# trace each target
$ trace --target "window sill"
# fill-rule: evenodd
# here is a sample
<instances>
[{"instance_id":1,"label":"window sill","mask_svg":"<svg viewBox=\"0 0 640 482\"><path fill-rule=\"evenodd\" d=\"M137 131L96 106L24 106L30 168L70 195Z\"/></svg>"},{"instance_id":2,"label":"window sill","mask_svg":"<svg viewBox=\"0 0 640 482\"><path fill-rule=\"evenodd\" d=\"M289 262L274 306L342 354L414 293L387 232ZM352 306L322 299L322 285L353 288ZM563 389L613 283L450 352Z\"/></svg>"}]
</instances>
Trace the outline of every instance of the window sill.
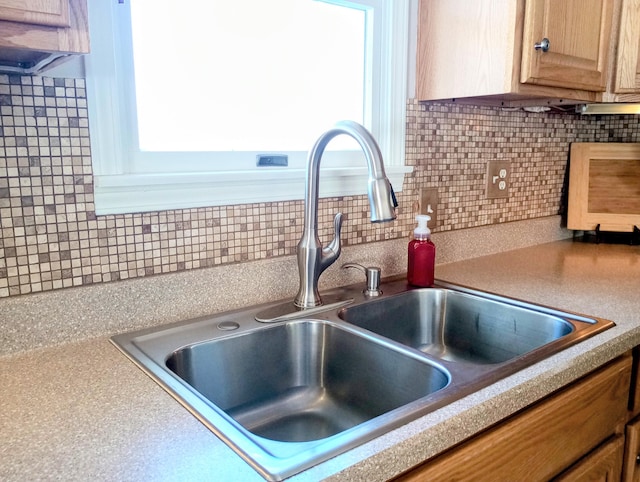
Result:
<instances>
[{"instance_id":1,"label":"window sill","mask_svg":"<svg viewBox=\"0 0 640 482\"><path fill-rule=\"evenodd\" d=\"M306 169L291 169L285 170L275 169L217 173L152 174L118 175L94 175L96 215L132 213L213 206L270 202L304 199ZM367 167L354 168L331 168L322 170L320 182L320 197L332 197L367 194ZM384 169L396 193L401 191L405 175L414 169L410 166L391 166Z\"/></svg>"}]
</instances>

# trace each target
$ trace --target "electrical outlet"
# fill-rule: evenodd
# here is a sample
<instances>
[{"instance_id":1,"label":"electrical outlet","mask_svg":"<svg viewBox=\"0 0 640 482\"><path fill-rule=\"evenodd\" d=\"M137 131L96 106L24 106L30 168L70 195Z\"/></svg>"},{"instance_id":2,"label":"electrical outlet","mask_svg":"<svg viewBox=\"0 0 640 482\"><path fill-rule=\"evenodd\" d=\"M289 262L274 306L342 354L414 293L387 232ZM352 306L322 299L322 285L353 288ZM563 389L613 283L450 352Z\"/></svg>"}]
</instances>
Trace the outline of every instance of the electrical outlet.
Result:
<instances>
[{"instance_id":1,"label":"electrical outlet","mask_svg":"<svg viewBox=\"0 0 640 482\"><path fill-rule=\"evenodd\" d=\"M488 199L509 198L509 191L511 172L510 162L501 160L492 160L487 162L486 194L486 198Z\"/></svg>"},{"instance_id":2,"label":"electrical outlet","mask_svg":"<svg viewBox=\"0 0 640 482\"><path fill-rule=\"evenodd\" d=\"M431 217L431 221L429 223L429 228L434 228L437 226L438 216L438 192L437 188L423 188L421 192L421 196L420 211L421 214L427 214Z\"/></svg>"}]
</instances>

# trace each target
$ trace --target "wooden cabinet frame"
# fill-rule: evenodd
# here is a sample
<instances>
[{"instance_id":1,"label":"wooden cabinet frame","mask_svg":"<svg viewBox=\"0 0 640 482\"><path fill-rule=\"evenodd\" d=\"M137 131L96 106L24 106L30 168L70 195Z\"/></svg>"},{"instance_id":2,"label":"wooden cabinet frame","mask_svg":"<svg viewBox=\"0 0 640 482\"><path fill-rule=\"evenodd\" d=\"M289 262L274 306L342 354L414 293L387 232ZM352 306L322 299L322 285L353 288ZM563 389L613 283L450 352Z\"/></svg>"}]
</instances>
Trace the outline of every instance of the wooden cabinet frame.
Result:
<instances>
[{"instance_id":1,"label":"wooden cabinet frame","mask_svg":"<svg viewBox=\"0 0 640 482\"><path fill-rule=\"evenodd\" d=\"M616 359L600 369L456 447L401 476L396 480L406 482L423 482L437 480L472 480L477 481L514 480L540 481L547 480L558 475L611 437L622 434L628 416L627 409L632 367L631 356L627 354ZM621 456L611 455L619 445L617 441L613 450L610 446L602 453L601 465L592 460L575 473L581 473L587 469L596 472L616 469L622 462Z\"/></svg>"},{"instance_id":2,"label":"wooden cabinet frame","mask_svg":"<svg viewBox=\"0 0 640 482\"><path fill-rule=\"evenodd\" d=\"M416 65L416 99L429 101L439 100L513 107L531 105L554 105L607 102L640 102L640 0L588 0L589 4L573 0L420 0ZM532 47L550 34L551 49L544 54ZM574 21L557 21L565 14Z\"/></svg>"}]
</instances>

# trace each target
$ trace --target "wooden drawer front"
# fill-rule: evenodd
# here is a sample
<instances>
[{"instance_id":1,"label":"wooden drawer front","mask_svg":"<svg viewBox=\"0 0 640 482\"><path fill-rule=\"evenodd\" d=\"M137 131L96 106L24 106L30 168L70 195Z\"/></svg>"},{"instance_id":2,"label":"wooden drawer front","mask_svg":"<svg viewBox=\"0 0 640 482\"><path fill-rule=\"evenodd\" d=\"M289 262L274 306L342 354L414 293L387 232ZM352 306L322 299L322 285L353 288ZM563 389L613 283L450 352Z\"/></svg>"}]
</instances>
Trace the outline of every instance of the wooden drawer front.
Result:
<instances>
[{"instance_id":1,"label":"wooden drawer front","mask_svg":"<svg viewBox=\"0 0 640 482\"><path fill-rule=\"evenodd\" d=\"M631 356L623 356L566 388L455 448L450 450L400 477L401 481L439 481L466 480L494 482L498 480L525 480L529 482L548 480L570 466L616 432L621 431L627 416L627 407L631 368Z\"/></svg>"},{"instance_id":2,"label":"wooden drawer front","mask_svg":"<svg viewBox=\"0 0 640 482\"><path fill-rule=\"evenodd\" d=\"M581 482L585 481L602 482L616 482L620 480L623 461L624 447L624 437L620 436L616 436L588 455L560 476L554 479L555 482Z\"/></svg>"}]
</instances>

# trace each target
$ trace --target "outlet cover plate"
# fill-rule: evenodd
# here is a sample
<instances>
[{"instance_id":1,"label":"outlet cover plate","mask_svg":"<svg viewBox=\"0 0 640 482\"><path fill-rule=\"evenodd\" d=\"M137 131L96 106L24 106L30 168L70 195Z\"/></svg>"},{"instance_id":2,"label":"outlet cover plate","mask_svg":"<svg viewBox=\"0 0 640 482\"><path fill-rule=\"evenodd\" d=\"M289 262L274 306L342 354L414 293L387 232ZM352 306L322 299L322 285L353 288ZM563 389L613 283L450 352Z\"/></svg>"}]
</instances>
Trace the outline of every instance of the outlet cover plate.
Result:
<instances>
[{"instance_id":1,"label":"outlet cover plate","mask_svg":"<svg viewBox=\"0 0 640 482\"><path fill-rule=\"evenodd\" d=\"M429 227L432 229L436 227L438 222L438 188L423 188L421 191L420 214L427 214L432 217L430 222L429 220ZM428 208L430 208L431 212L428 212Z\"/></svg>"},{"instance_id":2,"label":"outlet cover plate","mask_svg":"<svg viewBox=\"0 0 640 482\"><path fill-rule=\"evenodd\" d=\"M511 173L511 165L510 161L500 160L492 160L487 162L486 193L486 199L492 199L509 198L509 192Z\"/></svg>"}]
</instances>

